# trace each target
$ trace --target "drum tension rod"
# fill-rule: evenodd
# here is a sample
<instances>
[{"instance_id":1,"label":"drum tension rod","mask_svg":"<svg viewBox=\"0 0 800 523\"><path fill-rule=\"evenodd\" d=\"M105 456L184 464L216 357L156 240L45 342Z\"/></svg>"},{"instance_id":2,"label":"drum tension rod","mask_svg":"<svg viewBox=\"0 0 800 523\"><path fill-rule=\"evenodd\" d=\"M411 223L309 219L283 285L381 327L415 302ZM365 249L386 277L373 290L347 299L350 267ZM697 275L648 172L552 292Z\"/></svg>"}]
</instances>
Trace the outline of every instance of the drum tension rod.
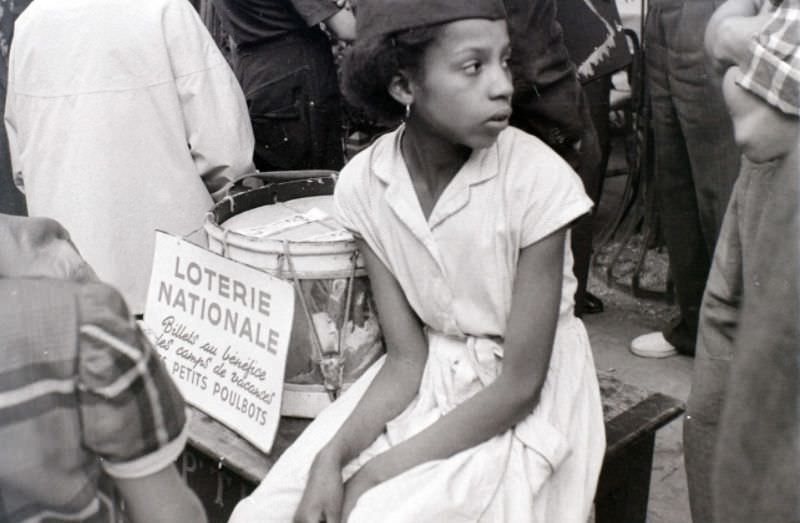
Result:
<instances>
[{"instance_id":1,"label":"drum tension rod","mask_svg":"<svg viewBox=\"0 0 800 523\"><path fill-rule=\"evenodd\" d=\"M321 341L315 326L298 278L295 270L287 239L283 241L284 253L294 286L299 297L305 317L312 334L312 341L315 345L318 353L321 359L320 366L323 376L324 386L332 402L336 399L341 388L342 378L343 362L340 347L326 359L333 360L329 362L324 362L326 354L331 353L324 353ZM353 276L355 271L355 265L354 263Z\"/></svg>"}]
</instances>

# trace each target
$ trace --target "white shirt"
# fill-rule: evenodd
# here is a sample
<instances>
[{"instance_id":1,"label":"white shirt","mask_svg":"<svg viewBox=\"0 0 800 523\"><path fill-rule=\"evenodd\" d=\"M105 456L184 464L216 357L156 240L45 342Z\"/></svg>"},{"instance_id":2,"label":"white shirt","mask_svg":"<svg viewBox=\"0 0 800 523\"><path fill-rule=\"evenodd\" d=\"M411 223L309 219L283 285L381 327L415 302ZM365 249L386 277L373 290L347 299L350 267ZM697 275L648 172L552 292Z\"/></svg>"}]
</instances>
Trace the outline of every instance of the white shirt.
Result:
<instances>
[{"instance_id":1,"label":"white shirt","mask_svg":"<svg viewBox=\"0 0 800 523\"><path fill-rule=\"evenodd\" d=\"M26 194L29 214L56 218L67 228L79 250L102 279L118 287L135 313L142 313L152 261L155 228L184 236L198 229L213 202L208 190L218 190L226 179L252 170L253 137L243 94L233 74L196 12L186 0L35 0L17 20L10 58L9 83L5 117L16 181Z\"/></svg>"},{"instance_id":2,"label":"white shirt","mask_svg":"<svg viewBox=\"0 0 800 523\"><path fill-rule=\"evenodd\" d=\"M509 313L519 251L563 227L589 210L592 205L577 174L554 152L540 140L515 128L507 128L490 147L474 151L441 195L426 223L400 150L401 129L380 138L375 145L354 158L342 171L335 192L337 211L344 226L361 236L398 280L411 306L426 325L447 335L504 336ZM560 316L571 316L576 283L571 252L566 241Z\"/></svg>"}]
</instances>

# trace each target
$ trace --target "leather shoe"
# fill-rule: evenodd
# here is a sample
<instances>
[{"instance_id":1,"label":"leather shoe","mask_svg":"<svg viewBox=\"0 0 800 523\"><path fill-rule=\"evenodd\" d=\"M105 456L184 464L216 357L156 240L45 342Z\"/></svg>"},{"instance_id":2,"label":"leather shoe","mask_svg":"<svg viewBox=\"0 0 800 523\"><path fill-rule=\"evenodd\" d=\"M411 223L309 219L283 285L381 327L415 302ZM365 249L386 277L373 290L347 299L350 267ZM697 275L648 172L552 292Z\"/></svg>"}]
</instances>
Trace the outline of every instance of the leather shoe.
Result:
<instances>
[{"instance_id":1,"label":"leather shoe","mask_svg":"<svg viewBox=\"0 0 800 523\"><path fill-rule=\"evenodd\" d=\"M584 314L593 314L600 313L604 311L604 305L600 298L590 292L586 291L584 296L583 311Z\"/></svg>"}]
</instances>

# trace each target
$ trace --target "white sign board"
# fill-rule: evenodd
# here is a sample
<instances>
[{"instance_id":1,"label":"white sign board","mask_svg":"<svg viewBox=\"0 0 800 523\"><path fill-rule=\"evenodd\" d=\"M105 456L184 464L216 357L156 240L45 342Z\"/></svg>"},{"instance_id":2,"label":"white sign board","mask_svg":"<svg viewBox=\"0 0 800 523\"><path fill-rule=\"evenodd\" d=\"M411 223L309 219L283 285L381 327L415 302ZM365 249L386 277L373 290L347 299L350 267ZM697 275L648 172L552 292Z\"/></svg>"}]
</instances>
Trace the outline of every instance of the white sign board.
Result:
<instances>
[{"instance_id":1,"label":"white sign board","mask_svg":"<svg viewBox=\"0 0 800 523\"><path fill-rule=\"evenodd\" d=\"M251 267L223 257L175 236L158 231L154 259L143 322L154 337L156 347L167 368L188 402L231 428L264 452L270 451L279 423L285 366L294 310L294 291L291 284Z\"/></svg>"}]
</instances>

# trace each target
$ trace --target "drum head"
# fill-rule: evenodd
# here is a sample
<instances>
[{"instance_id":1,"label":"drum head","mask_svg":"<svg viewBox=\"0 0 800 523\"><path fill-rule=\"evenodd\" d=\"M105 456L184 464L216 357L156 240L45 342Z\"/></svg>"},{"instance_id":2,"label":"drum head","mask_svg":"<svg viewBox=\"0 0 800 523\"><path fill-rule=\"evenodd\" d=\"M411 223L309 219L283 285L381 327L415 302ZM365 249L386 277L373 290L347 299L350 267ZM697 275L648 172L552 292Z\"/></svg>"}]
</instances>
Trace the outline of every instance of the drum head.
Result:
<instances>
[{"instance_id":1,"label":"drum head","mask_svg":"<svg viewBox=\"0 0 800 523\"><path fill-rule=\"evenodd\" d=\"M327 241L331 239L351 239L352 237L334 217L333 197L328 195L313 196L266 205L245 211L234 216L224 222L224 227L233 232L253 238L267 238L275 240L304 241Z\"/></svg>"}]
</instances>

